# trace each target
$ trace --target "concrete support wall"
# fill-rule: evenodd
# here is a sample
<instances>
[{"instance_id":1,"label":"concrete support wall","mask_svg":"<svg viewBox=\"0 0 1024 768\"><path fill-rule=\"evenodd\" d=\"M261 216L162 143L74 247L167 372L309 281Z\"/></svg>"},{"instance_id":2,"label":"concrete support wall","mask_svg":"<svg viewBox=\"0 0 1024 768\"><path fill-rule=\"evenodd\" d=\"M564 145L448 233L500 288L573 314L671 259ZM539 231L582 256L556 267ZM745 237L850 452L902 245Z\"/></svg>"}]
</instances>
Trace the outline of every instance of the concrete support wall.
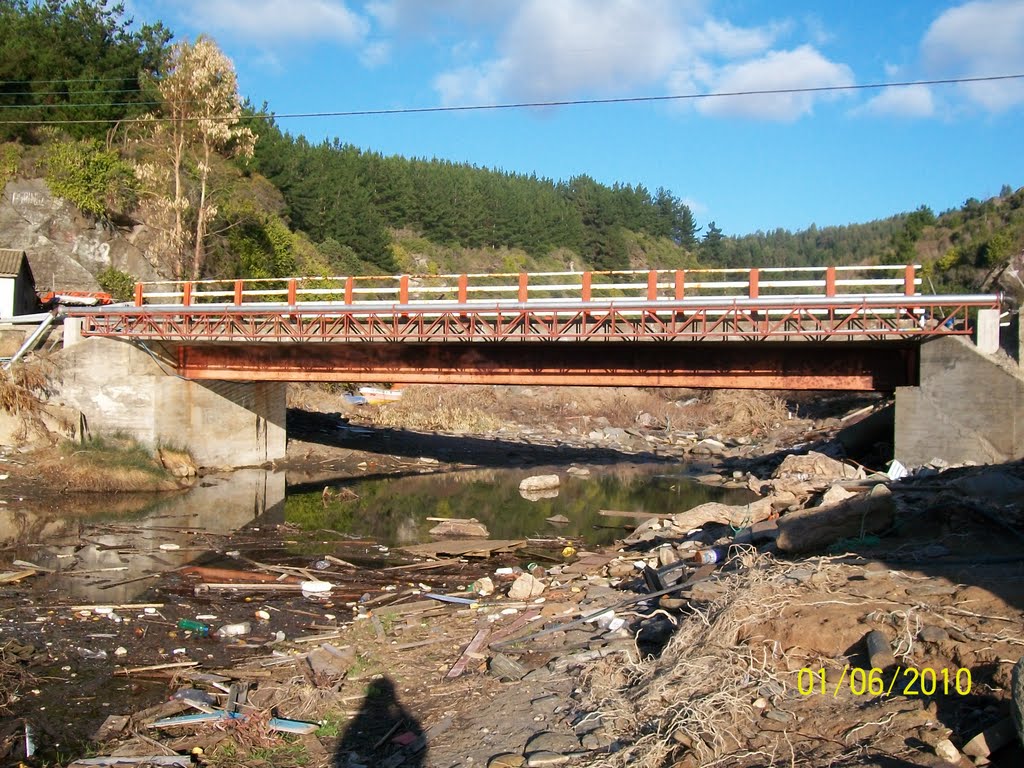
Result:
<instances>
[{"instance_id":1,"label":"concrete support wall","mask_svg":"<svg viewBox=\"0 0 1024 768\"><path fill-rule=\"evenodd\" d=\"M59 391L53 399L82 411L93 434L123 432L150 446L161 444L187 448L201 467L230 467L253 466L285 458L286 384L279 382L195 382L177 378L168 362L163 366L145 351L127 342L101 338L88 338L62 351Z\"/></svg>"},{"instance_id":2,"label":"concrete support wall","mask_svg":"<svg viewBox=\"0 0 1024 768\"><path fill-rule=\"evenodd\" d=\"M968 341L958 337L947 337L924 343L921 351L920 386L896 388L895 457L910 466L925 464L935 457L953 463L972 461L980 463L1000 463L1024 457L1024 378L1019 367L1010 361L984 355Z\"/></svg>"}]
</instances>

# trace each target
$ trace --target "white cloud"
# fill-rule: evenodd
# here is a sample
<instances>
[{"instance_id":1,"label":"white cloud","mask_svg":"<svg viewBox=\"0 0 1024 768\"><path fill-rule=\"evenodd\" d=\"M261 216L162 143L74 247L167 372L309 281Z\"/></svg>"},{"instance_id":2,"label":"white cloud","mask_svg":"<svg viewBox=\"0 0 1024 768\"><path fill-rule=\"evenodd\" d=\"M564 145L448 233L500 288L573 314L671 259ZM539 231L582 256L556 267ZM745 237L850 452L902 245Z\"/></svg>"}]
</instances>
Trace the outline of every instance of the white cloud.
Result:
<instances>
[{"instance_id":1,"label":"white cloud","mask_svg":"<svg viewBox=\"0 0 1024 768\"><path fill-rule=\"evenodd\" d=\"M488 103L502 99L527 100L549 100L576 97L581 94L616 93L660 80L677 59L684 42L676 18L675 5L665 0L565 0L555 3L544 0L526 0L499 39L497 57L474 67L464 67L444 73L435 81L445 103L455 103L469 93Z\"/></svg>"},{"instance_id":2,"label":"white cloud","mask_svg":"<svg viewBox=\"0 0 1024 768\"><path fill-rule=\"evenodd\" d=\"M927 70L937 76L973 76L977 77L1024 73L1024 3L1019 0L975 0L945 11L929 26L921 45L922 57ZM968 99L992 111L1001 111L1024 102L1024 83L1015 80L965 84L959 87Z\"/></svg>"},{"instance_id":3,"label":"white cloud","mask_svg":"<svg viewBox=\"0 0 1024 768\"><path fill-rule=\"evenodd\" d=\"M729 58L737 58L757 54L767 49L773 44L781 29L777 26L758 28L743 28L737 27L728 22L709 18L701 26L691 29L692 43L696 50Z\"/></svg>"},{"instance_id":4,"label":"white cloud","mask_svg":"<svg viewBox=\"0 0 1024 768\"><path fill-rule=\"evenodd\" d=\"M936 113L935 99L930 87L922 85L886 88L859 108L856 112L877 115L892 115L900 117L917 118L930 117Z\"/></svg>"},{"instance_id":5,"label":"white cloud","mask_svg":"<svg viewBox=\"0 0 1024 768\"><path fill-rule=\"evenodd\" d=\"M189 16L197 26L229 36L267 42L289 42L299 40L331 40L351 44L359 43L369 31L369 22L337 0L217 0L213 2L191 0Z\"/></svg>"},{"instance_id":6,"label":"white cloud","mask_svg":"<svg viewBox=\"0 0 1024 768\"><path fill-rule=\"evenodd\" d=\"M367 68L372 69L381 66L389 60L391 55L391 44L386 41L374 41L366 45L360 53L360 61Z\"/></svg>"},{"instance_id":7,"label":"white cloud","mask_svg":"<svg viewBox=\"0 0 1024 768\"><path fill-rule=\"evenodd\" d=\"M778 90L852 85L855 81L852 70L846 65L832 62L811 46L805 45L791 51L771 51L760 58L726 66L715 75L711 85L714 92L743 92L763 90ZM779 121L791 121L811 112L816 101L827 95L822 93L781 93L772 94L701 99L696 108L705 115L757 118Z\"/></svg>"},{"instance_id":8,"label":"white cloud","mask_svg":"<svg viewBox=\"0 0 1024 768\"><path fill-rule=\"evenodd\" d=\"M702 1L663 0L524 0L498 37L494 57L453 67L434 78L434 85L445 105L492 103L503 101L555 101L578 98L644 94L687 94L717 90L742 90L852 84L855 80L848 66L830 61L812 47L804 46L788 51L768 50L792 26L785 22L748 29L708 15ZM767 97L694 102L703 114L789 121L809 112L820 94L789 94ZM390 9L409 0L386 0Z\"/></svg>"}]
</instances>

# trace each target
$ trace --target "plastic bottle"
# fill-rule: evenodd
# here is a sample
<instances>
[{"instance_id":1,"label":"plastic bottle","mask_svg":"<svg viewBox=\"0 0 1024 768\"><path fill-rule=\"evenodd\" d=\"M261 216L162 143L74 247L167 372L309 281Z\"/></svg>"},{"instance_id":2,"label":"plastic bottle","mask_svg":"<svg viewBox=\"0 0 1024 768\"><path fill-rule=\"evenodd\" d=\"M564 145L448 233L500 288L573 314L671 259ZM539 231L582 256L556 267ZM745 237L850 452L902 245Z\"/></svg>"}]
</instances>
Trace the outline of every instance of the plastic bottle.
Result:
<instances>
[{"instance_id":1,"label":"plastic bottle","mask_svg":"<svg viewBox=\"0 0 1024 768\"><path fill-rule=\"evenodd\" d=\"M691 561L699 565L713 564L721 562L726 559L727 549L723 547L716 547L697 551L691 557Z\"/></svg>"},{"instance_id":2,"label":"plastic bottle","mask_svg":"<svg viewBox=\"0 0 1024 768\"><path fill-rule=\"evenodd\" d=\"M210 633L210 628L208 625L201 622L189 619L180 619L177 623L177 627L182 630L193 632L195 634L202 637L207 637Z\"/></svg>"},{"instance_id":3,"label":"plastic bottle","mask_svg":"<svg viewBox=\"0 0 1024 768\"><path fill-rule=\"evenodd\" d=\"M247 621L242 623L227 624L219 628L216 633L218 637L232 637L246 635L251 632L251 623Z\"/></svg>"}]
</instances>

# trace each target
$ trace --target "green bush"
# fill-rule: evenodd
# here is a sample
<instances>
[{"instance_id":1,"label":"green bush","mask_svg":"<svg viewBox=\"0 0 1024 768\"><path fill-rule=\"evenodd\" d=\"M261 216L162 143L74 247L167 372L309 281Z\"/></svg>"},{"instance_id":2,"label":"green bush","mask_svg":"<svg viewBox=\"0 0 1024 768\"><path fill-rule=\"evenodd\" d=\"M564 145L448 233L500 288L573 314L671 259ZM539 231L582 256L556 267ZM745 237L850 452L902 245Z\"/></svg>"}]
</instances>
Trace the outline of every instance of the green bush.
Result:
<instances>
[{"instance_id":1,"label":"green bush","mask_svg":"<svg viewBox=\"0 0 1024 768\"><path fill-rule=\"evenodd\" d=\"M11 142L0 144L0 191L2 191L6 184L16 176L19 168L21 153L21 145Z\"/></svg>"},{"instance_id":2,"label":"green bush","mask_svg":"<svg viewBox=\"0 0 1024 768\"><path fill-rule=\"evenodd\" d=\"M97 141L64 142L53 143L48 149L45 162L47 185L53 194L66 199L75 204L82 212L100 219L105 219L116 213L126 212L134 207L138 194L137 180L131 166L120 158L116 152L104 149Z\"/></svg>"},{"instance_id":3,"label":"green bush","mask_svg":"<svg viewBox=\"0 0 1024 768\"><path fill-rule=\"evenodd\" d=\"M97 275L97 280L101 288L108 293L117 301L131 301L134 297L135 278L131 274L109 267Z\"/></svg>"}]
</instances>

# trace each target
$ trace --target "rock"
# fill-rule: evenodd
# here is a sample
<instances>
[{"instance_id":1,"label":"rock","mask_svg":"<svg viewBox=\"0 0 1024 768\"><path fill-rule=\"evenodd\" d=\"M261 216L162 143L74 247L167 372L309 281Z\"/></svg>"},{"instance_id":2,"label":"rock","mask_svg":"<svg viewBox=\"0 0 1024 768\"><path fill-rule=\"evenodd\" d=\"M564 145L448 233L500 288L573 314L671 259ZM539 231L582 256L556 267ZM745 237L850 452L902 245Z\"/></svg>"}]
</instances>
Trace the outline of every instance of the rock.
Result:
<instances>
[{"instance_id":1,"label":"rock","mask_svg":"<svg viewBox=\"0 0 1024 768\"><path fill-rule=\"evenodd\" d=\"M520 482L519 491L534 492L555 489L560 486L560 479L558 475L554 474L549 474L545 475L537 475L525 478Z\"/></svg>"},{"instance_id":2,"label":"rock","mask_svg":"<svg viewBox=\"0 0 1024 768\"><path fill-rule=\"evenodd\" d=\"M637 572L631 562L620 560L616 560L609 563L607 567L608 576L614 578L620 578L632 576Z\"/></svg>"},{"instance_id":3,"label":"rock","mask_svg":"<svg viewBox=\"0 0 1024 768\"><path fill-rule=\"evenodd\" d=\"M945 761L954 764L959 763L962 757L959 751L948 738L940 741L936 744L934 748L936 755Z\"/></svg>"},{"instance_id":4,"label":"rock","mask_svg":"<svg viewBox=\"0 0 1024 768\"><path fill-rule=\"evenodd\" d=\"M663 567L673 564L681 560L681 556L669 544L658 548L657 550L659 565Z\"/></svg>"},{"instance_id":5,"label":"rock","mask_svg":"<svg viewBox=\"0 0 1024 768\"><path fill-rule=\"evenodd\" d=\"M473 593L486 597L494 593L495 587L491 578L487 577L482 577L473 583Z\"/></svg>"},{"instance_id":6,"label":"rock","mask_svg":"<svg viewBox=\"0 0 1024 768\"><path fill-rule=\"evenodd\" d=\"M530 574L522 574L513 583L509 591L508 595L511 600L524 601L532 599L541 595L545 589L545 585L540 581Z\"/></svg>"},{"instance_id":7,"label":"rock","mask_svg":"<svg viewBox=\"0 0 1024 768\"><path fill-rule=\"evenodd\" d=\"M488 768L520 768L526 765L526 759L523 755L512 753L504 753L491 757L487 764Z\"/></svg>"},{"instance_id":8,"label":"rock","mask_svg":"<svg viewBox=\"0 0 1024 768\"><path fill-rule=\"evenodd\" d=\"M625 429L614 427L605 427L603 430L604 435L607 439L618 440L622 440L627 437L627 433Z\"/></svg>"},{"instance_id":9,"label":"rock","mask_svg":"<svg viewBox=\"0 0 1024 768\"><path fill-rule=\"evenodd\" d=\"M804 584L810 581L814 573L814 572L811 568L803 567L798 567L790 570L783 576L783 580L790 581L801 584Z\"/></svg>"},{"instance_id":10,"label":"rock","mask_svg":"<svg viewBox=\"0 0 1024 768\"><path fill-rule=\"evenodd\" d=\"M603 750L607 749L609 745L613 743L614 738L602 728L593 732L585 734L582 739L582 746L584 750L592 751Z\"/></svg>"},{"instance_id":11,"label":"rock","mask_svg":"<svg viewBox=\"0 0 1024 768\"><path fill-rule=\"evenodd\" d=\"M571 733L561 733L550 731L543 731L532 736L527 742L525 752L529 754L540 752L565 753L579 751L580 743L577 737Z\"/></svg>"},{"instance_id":12,"label":"rock","mask_svg":"<svg viewBox=\"0 0 1024 768\"><path fill-rule=\"evenodd\" d=\"M590 469L586 468L572 466L567 470L567 474L578 477L589 477L591 473Z\"/></svg>"},{"instance_id":13,"label":"rock","mask_svg":"<svg viewBox=\"0 0 1024 768\"><path fill-rule=\"evenodd\" d=\"M949 635L944 629L930 625L923 627L919 634L919 638L924 642L938 643L949 640Z\"/></svg>"},{"instance_id":14,"label":"rock","mask_svg":"<svg viewBox=\"0 0 1024 768\"><path fill-rule=\"evenodd\" d=\"M496 678L503 681L520 681L527 673L527 669L519 663L500 653L496 653L488 663L488 671Z\"/></svg>"},{"instance_id":15,"label":"rock","mask_svg":"<svg viewBox=\"0 0 1024 768\"><path fill-rule=\"evenodd\" d=\"M190 455L183 451L179 451L168 448L160 448L158 451L158 458L162 465L172 476L182 478L194 477L197 473L197 469Z\"/></svg>"},{"instance_id":16,"label":"rock","mask_svg":"<svg viewBox=\"0 0 1024 768\"><path fill-rule=\"evenodd\" d=\"M706 453L710 454L719 453L725 450L725 444L717 440L710 438L706 438L699 441L693 449L694 452L699 453Z\"/></svg>"},{"instance_id":17,"label":"rock","mask_svg":"<svg viewBox=\"0 0 1024 768\"><path fill-rule=\"evenodd\" d=\"M846 500L857 495L856 493L849 491L838 485L833 485L824 493L819 506L826 506Z\"/></svg>"},{"instance_id":18,"label":"rock","mask_svg":"<svg viewBox=\"0 0 1024 768\"><path fill-rule=\"evenodd\" d=\"M433 536L447 536L488 538L490 535L489 531L485 525L473 518L467 520L455 519L442 521L427 532Z\"/></svg>"},{"instance_id":19,"label":"rock","mask_svg":"<svg viewBox=\"0 0 1024 768\"><path fill-rule=\"evenodd\" d=\"M553 752L545 751L532 753L528 758L526 765L530 768L545 766L565 765L571 760L569 756Z\"/></svg>"},{"instance_id":20,"label":"rock","mask_svg":"<svg viewBox=\"0 0 1024 768\"><path fill-rule=\"evenodd\" d=\"M642 427L647 428L657 427L661 424L656 417L651 414L646 412L641 412L636 419L636 423Z\"/></svg>"},{"instance_id":21,"label":"rock","mask_svg":"<svg viewBox=\"0 0 1024 768\"><path fill-rule=\"evenodd\" d=\"M546 522L553 524L558 525L568 524L570 522L569 518L564 515L558 514L546 518Z\"/></svg>"},{"instance_id":22,"label":"rock","mask_svg":"<svg viewBox=\"0 0 1024 768\"><path fill-rule=\"evenodd\" d=\"M863 479L865 475L863 469L850 466L838 461L823 454L812 451L805 455L788 455L772 476L777 479L788 479L800 481L817 480Z\"/></svg>"}]
</instances>

